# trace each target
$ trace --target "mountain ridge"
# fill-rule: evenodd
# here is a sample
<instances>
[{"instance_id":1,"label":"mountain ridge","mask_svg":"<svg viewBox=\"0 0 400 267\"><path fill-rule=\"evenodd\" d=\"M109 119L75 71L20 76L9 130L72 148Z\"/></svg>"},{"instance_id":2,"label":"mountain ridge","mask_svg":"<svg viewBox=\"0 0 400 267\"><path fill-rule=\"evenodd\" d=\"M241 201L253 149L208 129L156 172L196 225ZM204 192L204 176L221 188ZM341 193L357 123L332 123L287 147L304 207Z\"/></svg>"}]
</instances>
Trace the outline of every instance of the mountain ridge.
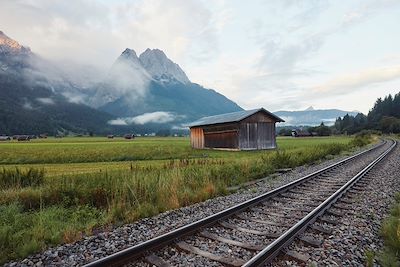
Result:
<instances>
[{"instance_id":1,"label":"mountain ridge","mask_svg":"<svg viewBox=\"0 0 400 267\"><path fill-rule=\"evenodd\" d=\"M159 129L179 129L184 122L193 120L203 116L242 110L240 106L214 90L205 88L200 85L191 82L180 66L168 58L162 50L156 49L147 49L138 57L133 49L126 48L110 67L107 75L98 75L97 81L86 83L83 87L60 69L57 65L42 58L1 32L0 67L0 91L2 95L0 99L0 133L38 133L43 131L52 132L88 132L127 131L155 131ZM117 127L109 122L127 117L125 126ZM143 125L143 119L129 119L134 117L145 118L152 117L151 123ZM163 115L164 119L157 119L156 115ZM19 88L11 92L10 88ZM84 122L83 117L90 121ZM169 116L166 120L165 114Z\"/></svg>"},{"instance_id":2,"label":"mountain ridge","mask_svg":"<svg viewBox=\"0 0 400 267\"><path fill-rule=\"evenodd\" d=\"M327 125L333 125L335 121L338 117L342 117L347 114L355 116L360 112L346 111L338 109L312 109L308 108L305 110L290 111L284 110L280 110L273 113L279 116L285 120L285 123L280 124L283 126L314 126L318 125L322 122Z\"/></svg>"}]
</instances>

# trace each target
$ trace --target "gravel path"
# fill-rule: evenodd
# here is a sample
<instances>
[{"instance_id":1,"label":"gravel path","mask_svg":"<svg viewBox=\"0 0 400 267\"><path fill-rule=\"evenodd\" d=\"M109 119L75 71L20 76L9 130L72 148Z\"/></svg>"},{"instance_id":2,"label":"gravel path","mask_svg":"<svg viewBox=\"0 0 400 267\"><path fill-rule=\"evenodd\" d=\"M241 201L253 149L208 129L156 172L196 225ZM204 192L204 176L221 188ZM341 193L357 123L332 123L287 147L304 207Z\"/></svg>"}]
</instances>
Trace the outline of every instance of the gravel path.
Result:
<instances>
[{"instance_id":1,"label":"gravel path","mask_svg":"<svg viewBox=\"0 0 400 267\"><path fill-rule=\"evenodd\" d=\"M394 200L394 195L400 191L400 145L388 156L385 161L378 164L366 177L371 179L363 186L363 190L354 195L354 203L345 205L351 208L349 211L339 210L347 214L341 217L332 216L330 217L339 222L337 226L326 225L334 231L329 235L323 235L318 238L324 241L321 247L315 248L309 246L305 246L300 242L293 242L289 249L297 251L310 257L309 261L305 264L279 256L271 266L365 266L367 261L366 254L367 251L377 252L382 249L383 243L380 237L380 229L383 219L388 215L389 209ZM312 232L308 230L305 234L309 234ZM316 236L314 232L310 235ZM376 260L374 264L379 264Z\"/></svg>"},{"instance_id":2,"label":"gravel path","mask_svg":"<svg viewBox=\"0 0 400 267\"><path fill-rule=\"evenodd\" d=\"M42 253L31 256L21 261L7 264L4 266L78 266L113 253L133 245L144 241L169 231L178 227L210 215L263 193L283 185L347 157L348 156L339 156L334 159L310 166L304 166L296 168L292 171L259 183L250 188L244 189L228 196L215 198L198 204L163 213L154 217L140 220L132 224L125 225L108 232L103 232L93 236L85 237L81 240L72 244L67 244L50 249ZM174 251L177 258L184 257L180 251ZM393 160L393 153L390 158ZM398 148L395 153L399 153ZM336 241L332 240L332 244Z\"/></svg>"}]
</instances>

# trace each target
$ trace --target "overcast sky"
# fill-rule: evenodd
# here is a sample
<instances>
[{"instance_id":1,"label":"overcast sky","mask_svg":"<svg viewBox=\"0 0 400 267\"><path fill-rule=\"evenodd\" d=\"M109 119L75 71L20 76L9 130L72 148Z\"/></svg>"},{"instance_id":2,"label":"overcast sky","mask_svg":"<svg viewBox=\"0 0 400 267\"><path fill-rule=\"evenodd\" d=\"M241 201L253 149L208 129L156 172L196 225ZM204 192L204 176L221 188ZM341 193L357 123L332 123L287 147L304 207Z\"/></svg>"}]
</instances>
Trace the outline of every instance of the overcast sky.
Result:
<instances>
[{"instance_id":1,"label":"overcast sky","mask_svg":"<svg viewBox=\"0 0 400 267\"><path fill-rule=\"evenodd\" d=\"M192 81L221 92L245 108L264 107L272 111L286 109L293 110L304 109L310 106L317 108L337 108L367 112L377 97L400 91L400 1L369 1L300 1L278 0L274 1L194 0L97 0L0 0L0 29L12 38L29 47L36 53L49 59L60 61L73 61L108 68L126 47L132 48L139 54L147 48L159 48L182 67Z\"/></svg>"}]
</instances>

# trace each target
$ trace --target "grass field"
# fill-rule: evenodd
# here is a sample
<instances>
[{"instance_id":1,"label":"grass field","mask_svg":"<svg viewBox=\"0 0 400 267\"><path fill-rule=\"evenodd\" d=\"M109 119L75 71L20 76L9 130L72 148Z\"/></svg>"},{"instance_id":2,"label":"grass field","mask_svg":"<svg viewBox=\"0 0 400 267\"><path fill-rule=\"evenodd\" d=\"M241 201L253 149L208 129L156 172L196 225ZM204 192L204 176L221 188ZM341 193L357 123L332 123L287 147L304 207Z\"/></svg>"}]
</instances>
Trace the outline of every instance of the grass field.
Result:
<instances>
[{"instance_id":1,"label":"grass field","mask_svg":"<svg viewBox=\"0 0 400 267\"><path fill-rule=\"evenodd\" d=\"M52 176L65 174L94 172L102 170L130 169L131 165L138 166L161 165L170 160L189 159L212 159L239 160L243 158L257 158L271 151L249 151L231 152L215 150L195 150L191 149L188 138L175 137L163 138L138 138L132 141L119 138L109 140L103 137L79 137L81 138L39 139L28 142L15 142L0 143L1 156L0 161L0 167L11 168L17 167L22 168L38 167L45 169L47 175ZM279 149L295 151L312 146L335 143L340 144L346 144L351 139L347 137L338 137L302 138L296 139L289 137L281 137L277 140Z\"/></svg>"},{"instance_id":2,"label":"grass field","mask_svg":"<svg viewBox=\"0 0 400 267\"><path fill-rule=\"evenodd\" d=\"M344 153L367 143L364 139L355 140L349 137L305 138L278 138L279 151L249 151L233 152L210 150L191 150L188 138L139 138L132 140L97 138L72 138L35 140L26 143L16 142L0 143L0 264L11 259L20 258L43 249L51 245L77 240L85 233L90 234L94 228L120 224L204 200L227 193L227 187L270 175L276 169L314 163L337 154Z\"/></svg>"}]
</instances>

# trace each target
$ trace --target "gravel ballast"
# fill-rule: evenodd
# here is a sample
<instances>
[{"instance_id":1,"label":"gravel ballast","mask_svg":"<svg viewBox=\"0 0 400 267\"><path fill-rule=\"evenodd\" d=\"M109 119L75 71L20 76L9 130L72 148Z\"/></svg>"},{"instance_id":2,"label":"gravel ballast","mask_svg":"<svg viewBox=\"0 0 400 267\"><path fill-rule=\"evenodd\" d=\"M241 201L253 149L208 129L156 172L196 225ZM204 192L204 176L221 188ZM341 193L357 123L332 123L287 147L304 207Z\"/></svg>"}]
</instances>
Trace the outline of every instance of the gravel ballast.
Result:
<instances>
[{"instance_id":1,"label":"gravel ballast","mask_svg":"<svg viewBox=\"0 0 400 267\"><path fill-rule=\"evenodd\" d=\"M100 258L167 232L171 230L210 215L263 193L288 183L329 165L342 159L348 156L340 156L334 159L310 166L305 166L299 167L287 173L277 176L273 179L262 181L250 188L244 189L227 196L214 198L201 203L160 214L154 217L140 220L134 223L122 226L108 232L99 233L93 236L84 237L83 239L75 243L62 245L48 250L42 253L31 256L21 261L7 264L5 266L78 266ZM379 166L379 171L391 173L392 177L398 177L399 155L399 147L388 158L392 165L397 162L397 170L393 172L386 163ZM382 198L379 194L375 196L381 198L370 203L361 201L361 203L385 207L390 199ZM381 185L379 188L374 182L367 186L376 187L375 190L386 189L393 193L387 193L387 197L391 197L396 189L392 186L387 186ZM380 225L380 220L385 213L380 216L376 216L374 223ZM378 248L381 244L377 240L374 246ZM321 255L320 258L315 258L316 262L325 258ZM332 245L336 242L334 238L332 238ZM349 218L349 225L354 221ZM178 256L182 253L173 251ZM370 192L372 198L375 194ZM378 177L383 177L381 172ZM313 255L311 249L309 255ZM332 255L328 254L321 253L324 255ZM331 235L334 236L336 232Z\"/></svg>"},{"instance_id":2,"label":"gravel ballast","mask_svg":"<svg viewBox=\"0 0 400 267\"><path fill-rule=\"evenodd\" d=\"M334 231L330 235L319 235L319 239L323 240L323 244L317 248L306 246L298 241L291 244L288 249L300 252L304 255L309 256L309 260L306 264L285 258L281 254L270 266L366 266L367 262L366 252L373 252L376 256L383 247L383 242L380 236L381 225L384 219L388 216L389 210L394 200L394 195L400 191L400 146L398 145L385 160L378 164L366 177L366 185L359 192L351 194L353 203L345 205L350 207L348 211L341 210L346 214L343 216L329 216L340 224L334 226L329 225L325 225ZM307 229L306 234L310 234L318 239L317 234ZM379 264L376 258L374 264Z\"/></svg>"}]
</instances>

